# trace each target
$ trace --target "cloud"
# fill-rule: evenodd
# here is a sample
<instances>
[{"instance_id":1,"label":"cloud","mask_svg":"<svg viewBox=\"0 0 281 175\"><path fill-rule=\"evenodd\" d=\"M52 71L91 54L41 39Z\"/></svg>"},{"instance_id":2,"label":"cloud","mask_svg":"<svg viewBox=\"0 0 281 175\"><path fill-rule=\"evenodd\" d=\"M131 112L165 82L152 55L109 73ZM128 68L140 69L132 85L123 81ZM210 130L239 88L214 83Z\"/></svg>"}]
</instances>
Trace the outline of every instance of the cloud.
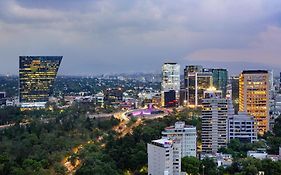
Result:
<instances>
[{"instance_id":1,"label":"cloud","mask_svg":"<svg viewBox=\"0 0 281 175\"><path fill-rule=\"evenodd\" d=\"M61 72L65 74L80 74L112 72L143 71L151 71L160 70L162 62L167 59L185 63L184 57L193 58L220 61L216 56L225 56L224 61L242 61L246 58L235 58L242 55L252 57L257 49L264 50L263 57L270 58L270 64L277 62L276 57L280 53L278 49L274 49L270 41L279 34L279 18L281 10L281 0L256 0L238 0L234 1L214 0L180 0L176 1L164 0L124 0L120 1L110 0L103 1L99 0L89 0L77 1L73 0L65 1L50 0L46 1L20 0L1 0L0 5L0 41L1 61L5 61L6 65L0 65L1 73L17 73L18 55L28 54L33 55L64 55ZM256 56L262 57L262 52ZM255 61L250 57L248 61Z\"/></svg>"},{"instance_id":2,"label":"cloud","mask_svg":"<svg viewBox=\"0 0 281 175\"><path fill-rule=\"evenodd\" d=\"M253 41L249 43L247 47L231 49L226 49L214 48L199 50L187 55L186 58L191 61L193 60L200 61L209 61L224 62L228 60L231 62L242 62L246 61L250 63L257 63L274 66L278 65L281 66L280 58L281 54L280 46L281 44L281 28L274 26L269 26L266 31L259 34Z\"/></svg>"}]
</instances>

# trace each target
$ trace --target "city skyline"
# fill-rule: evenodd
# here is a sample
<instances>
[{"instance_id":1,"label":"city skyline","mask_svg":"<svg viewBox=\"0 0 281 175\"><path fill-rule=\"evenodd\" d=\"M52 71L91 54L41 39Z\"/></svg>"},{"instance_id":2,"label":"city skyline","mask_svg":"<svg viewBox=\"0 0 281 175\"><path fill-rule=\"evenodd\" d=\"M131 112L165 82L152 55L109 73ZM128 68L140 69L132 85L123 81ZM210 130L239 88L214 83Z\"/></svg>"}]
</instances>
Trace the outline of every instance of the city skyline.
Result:
<instances>
[{"instance_id":1,"label":"city skyline","mask_svg":"<svg viewBox=\"0 0 281 175\"><path fill-rule=\"evenodd\" d=\"M72 175L96 174L101 175L216 175L220 174L251 175L279 175L281 171L281 63L280 59L281 51L281 0L176 0L114 0L0 0L0 159L0 175L21 174L35 175L39 174Z\"/></svg>"},{"instance_id":2,"label":"city skyline","mask_svg":"<svg viewBox=\"0 0 281 175\"><path fill-rule=\"evenodd\" d=\"M60 71L59 75L82 75L110 73L155 72L160 72L159 64L169 61L174 61L183 66L193 64L199 64L205 67L227 68L231 74L237 74L246 69L272 69L276 72L280 71L279 55L281 54L279 49L281 32L279 18L281 10L281 1L272 0L270 4L265 0L251 1L186 1L182 0L177 3L166 1L125 1L121 2L107 1L85 1L81 2L73 1L57 1L51 0L47 2L43 1L3 0L0 4L1 11L0 15L1 61L5 63L0 65L0 74L17 74L18 60L18 55L63 55L65 59Z\"/></svg>"}]
</instances>

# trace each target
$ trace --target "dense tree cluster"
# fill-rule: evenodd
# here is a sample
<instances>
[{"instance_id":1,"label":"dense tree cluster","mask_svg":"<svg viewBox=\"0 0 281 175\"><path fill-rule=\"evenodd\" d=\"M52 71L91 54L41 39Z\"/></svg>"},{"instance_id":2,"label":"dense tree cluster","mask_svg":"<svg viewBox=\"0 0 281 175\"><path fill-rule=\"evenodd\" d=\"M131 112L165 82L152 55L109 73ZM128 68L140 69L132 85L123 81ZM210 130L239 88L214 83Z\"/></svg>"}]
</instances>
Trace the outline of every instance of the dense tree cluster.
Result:
<instances>
[{"instance_id":1,"label":"dense tree cluster","mask_svg":"<svg viewBox=\"0 0 281 175\"><path fill-rule=\"evenodd\" d=\"M104 132L111 129L111 127L117 124L117 120L113 119L101 121L97 120L91 120L87 118L83 114L79 114L71 110L67 110L62 112L54 112L55 116L52 115L52 112L37 111L29 112L28 118L29 124L23 125L17 122L15 126L2 130L0 136L0 174L21 174L25 175L36 174L65 174L65 170L60 161L67 155L70 154L71 148L89 140L95 140ZM44 116L44 118L36 116Z\"/></svg>"},{"instance_id":2,"label":"dense tree cluster","mask_svg":"<svg viewBox=\"0 0 281 175\"><path fill-rule=\"evenodd\" d=\"M184 111L177 113L176 112L170 115L160 119L150 120L146 120L143 125L140 126L135 129L134 130L132 135L128 135L122 138L118 139L114 139L115 137L113 136L109 138L105 151L116 163L118 168L119 166L123 170L129 170L130 172L134 172L134 174L148 174L145 170L147 166L147 143L150 143L152 140L161 138L161 133L165 127L172 125L177 121L185 121L189 125L193 125L198 127L202 127L201 126L199 119L196 115L199 115L199 111L184 110Z\"/></svg>"},{"instance_id":3,"label":"dense tree cluster","mask_svg":"<svg viewBox=\"0 0 281 175\"><path fill-rule=\"evenodd\" d=\"M119 175L130 172L136 175L147 174L147 143L154 139L159 139L165 127L172 125L177 121L184 121L189 125L195 125L198 129L198 134L200 139L201 122L199 116L201 110L190 110L186 109L180 112L174 111L170 115L163 118L152 120L144 120L143 124L134 129L132 133L120 138L118 133L112 131L112 127L120 122L113 118L107 120L87 119L87 110L79 106L75 106L66 110L61 110L47 111L43 110L22 112L15 110L7 110L9 114L19 118L15 126L1 131L0 136L0 174L65 174L66 170L61 162L63 158L70 154L72 164L77 158L82 162L75 173L80 175L89 174L108 174ZM234 160L233 164L228 168L218 167L212 159L208 158L201 160L190 157L186 157L182 159L182 170L192 174L204 173L210 175L225 174L248 175L255 174L259 171L264 171L266 175L277 174L281 172L281 163L268 160L259 160L246 157L246 151L263 147L272 152L277 154L280 143L279 140L281 137L280 132L281 120L278 119L274 128L274 132L266 134L262 141L252 144L241 143L237 140L232 140L228 146L229 147L219 150L223 153L233 154ZM71 152L71 148L75 147L90 140L93 141L75 154ZM20 125L21 120L29 121L27 125ZM135 122L135 120L131 120L131 124Z\"/></svg>"}]
</instances>

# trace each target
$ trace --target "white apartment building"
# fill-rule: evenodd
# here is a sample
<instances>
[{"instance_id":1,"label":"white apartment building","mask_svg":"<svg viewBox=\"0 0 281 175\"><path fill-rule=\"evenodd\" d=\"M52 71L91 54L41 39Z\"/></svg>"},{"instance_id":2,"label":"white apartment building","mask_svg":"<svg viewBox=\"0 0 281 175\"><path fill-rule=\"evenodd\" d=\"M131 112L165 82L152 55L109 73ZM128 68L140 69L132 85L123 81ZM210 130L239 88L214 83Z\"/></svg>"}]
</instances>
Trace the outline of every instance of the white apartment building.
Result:
<instances>
[{"instance_id":1,"label":"white apartment building","mask_svg":"<svg viewBox=\"0 0 281 175\"><path fill-rule=\"evenodd\" d=\"M163 137L168 138L174 140L174 144L176 144L180 145L181 149L181 159L182 157L191 156L196 157L197 151L197 134L196 127L192 126L189 126L185 125L185 122L176 122L174 126L171 126L164 129L166 130L162 132Z\"/></svg>"},{"instance_id":2,"label":"white apartment building","mask_svg":"<svg viewBox=\"0 0 281 175\"><path fill-rule=\"evenodd\" d=\"M160 139L158 140L154 140L149 144L147 145L148 157L148 175L176 175L180 174L181 169L178 169L178 173L175 172L174 167L174 159L175 161L174 152L175 148L174 147L173 142L172 140L164 139ZM180 163L178 168L181 168Z\"/></svg>"},{"instance_id":3,"label":"white apartment building","mask_svg":"<svg viewBox=\"0 0 281 175\"><path fill-rule=\"evenodd\" d=\"M231 102L232 101L225 98L222 98L222 92L218 91L214 88L211 88L204 92L204 97L202 105L203 105L202 114L202 153L205 154L213 154L217 153L218 149L222 147L226 147L227 145L227 120L228 116L230 116L234 114L234 110Z\"/></svg>"},{"instance_id":4,"label":"white apartment building","mask_svg":"<svg viewBox=\"0 0 281 175\"><path fill-rule=\"evenodd\" d=\"M257 123L254 117L249 115L245 112L239 112L238 115L234 115L229 117L228 120L228 142L233 139L238 139L242 142L248 142L252 143L256 141L257 141Z\"/></svg>"}]
</instances>

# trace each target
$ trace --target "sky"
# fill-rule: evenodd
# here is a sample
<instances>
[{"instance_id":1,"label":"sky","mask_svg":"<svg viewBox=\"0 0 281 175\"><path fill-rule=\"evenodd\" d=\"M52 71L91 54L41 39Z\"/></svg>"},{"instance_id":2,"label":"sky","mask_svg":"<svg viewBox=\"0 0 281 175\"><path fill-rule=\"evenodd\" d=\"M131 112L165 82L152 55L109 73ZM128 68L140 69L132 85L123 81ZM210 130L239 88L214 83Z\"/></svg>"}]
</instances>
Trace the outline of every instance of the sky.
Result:
<instances>
[{"instance_id":1,"label":"sky","mask_svg":"<svg viewBox=\"0 0 281 175\"><path fill-rule=\"evenodd\" d=\"M245 69L272 69L276 72L281 70L281 0L275 0L143 0L35 0L0 0L0 74L17 74L19 55L62 55L63 59L60 70L60 74L69 75L93 75L107 73L160 72L163 63L169 61L177 62L183 67L190 64L200 64L206 67L227 68L231 74L236 74Z\"/></svg>"}]
</instances>

